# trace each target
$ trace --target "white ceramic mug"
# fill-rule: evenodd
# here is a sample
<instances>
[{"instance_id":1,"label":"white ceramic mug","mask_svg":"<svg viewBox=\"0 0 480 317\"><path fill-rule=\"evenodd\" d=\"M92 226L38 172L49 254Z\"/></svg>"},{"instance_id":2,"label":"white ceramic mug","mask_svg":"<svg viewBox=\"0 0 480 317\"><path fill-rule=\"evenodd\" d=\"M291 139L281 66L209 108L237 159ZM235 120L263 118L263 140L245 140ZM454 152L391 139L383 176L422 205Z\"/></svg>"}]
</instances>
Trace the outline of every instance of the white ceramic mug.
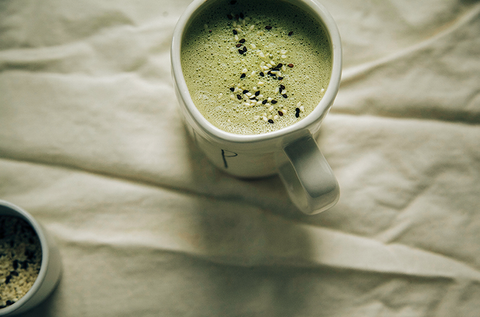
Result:
<instances>
[{"instance_id":1,"label":"white ceramic mug","mask_svg":"<svg viewBox=\"0 0 480 317\"><path fill-rule=\"evenodd\" d=\"M335 22L324 6L315 0L285 0L309 13L325 28L331 44L332 56L332 70L330 82L321 101L307 117L297 123L274 132L254 135L232 134L219 129L206 120L195 106L189 93L182 71L180 56L182 38L191 20L209 4L216 0L194 0L179 19L174 31L171 48L171 62L177 97L189 131L198 146L217 167L234 176L249 178L268 176L278 172L291 199L300 210L307 214L315 214L328 209L337 203L339 196L339 188L336 178L318 146L315 140L319 133L320 125L333 103L339 88L342 68L342 50L340 36Z\"/></svg>"},{"instance_id":2,"label":"white ceramic mug","mask_svg":"<svg viewBox=\"0 0 480 317\"><path fill-rule=\"evenodd\" d=\"M59 280L61 272L61 261L59 251L54 240L35 219L33 216L21 208L6 201L0 200L0 215L13 216L18 217L26 221L33 229L40 241L40 245L42 250L42 257L40 269L38 276L29 291L15 303L11 305L0 309L0 316L10 316L25 312L39 304L49 296L56 286Z\"/></svg>"}]
</instances>

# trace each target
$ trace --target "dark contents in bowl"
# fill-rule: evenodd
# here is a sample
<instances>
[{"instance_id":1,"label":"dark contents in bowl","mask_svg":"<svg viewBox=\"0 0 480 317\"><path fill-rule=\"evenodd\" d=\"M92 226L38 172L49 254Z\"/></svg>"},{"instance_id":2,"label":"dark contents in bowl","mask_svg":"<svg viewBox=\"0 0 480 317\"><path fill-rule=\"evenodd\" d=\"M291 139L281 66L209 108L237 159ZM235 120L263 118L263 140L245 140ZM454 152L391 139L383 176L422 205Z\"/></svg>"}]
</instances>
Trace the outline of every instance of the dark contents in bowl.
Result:
<instances>
[{"instance_id":1,"label":"dark contents in bowl","mask_svg":"<svg viewBox=\"0 0 480 317\"><path fill-rule=\"evenodd\" d=\"M40 270L42 258L42 252L39 239L32 227L24 220L19 217L0 215L0 309L4 308L13 304L23 297L30 289L38 276Z\"/></svg>"}]
</instances>

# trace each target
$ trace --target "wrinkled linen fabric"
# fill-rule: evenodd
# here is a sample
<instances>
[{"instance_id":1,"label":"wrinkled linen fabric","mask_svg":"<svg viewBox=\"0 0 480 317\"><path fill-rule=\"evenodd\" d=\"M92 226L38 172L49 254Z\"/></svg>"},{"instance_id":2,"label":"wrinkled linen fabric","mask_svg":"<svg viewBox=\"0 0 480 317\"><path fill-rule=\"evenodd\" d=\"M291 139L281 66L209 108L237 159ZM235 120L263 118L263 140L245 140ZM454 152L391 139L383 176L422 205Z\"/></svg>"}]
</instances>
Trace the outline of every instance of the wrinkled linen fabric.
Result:
<instances>
[{"instance_id":1,"label":"wrinkled linen fabric","mask_svg":"<svg viewBox=\"0 0 480 317\"><path fill-rule=\"evenodd\" d=\"M344 67L341 87L333 107L323 123L318 142L339 181L342 196L335 207L314 217L301 214L289 200L278 176L254 180L236 179L213 167L189 139L178 112L170 71L169 47L175 23L190 1L57 1L7 0L0 2L0 197L29 211L56 238L62 256L63 272L58 288L45 302L21 316L77 317L82 316L320 316L336 317L379 316L393 317L448 316L480 316L480 2L471 0L379 1L322 0L338 24L344 47Z\"/></svg>"}]
</instances>

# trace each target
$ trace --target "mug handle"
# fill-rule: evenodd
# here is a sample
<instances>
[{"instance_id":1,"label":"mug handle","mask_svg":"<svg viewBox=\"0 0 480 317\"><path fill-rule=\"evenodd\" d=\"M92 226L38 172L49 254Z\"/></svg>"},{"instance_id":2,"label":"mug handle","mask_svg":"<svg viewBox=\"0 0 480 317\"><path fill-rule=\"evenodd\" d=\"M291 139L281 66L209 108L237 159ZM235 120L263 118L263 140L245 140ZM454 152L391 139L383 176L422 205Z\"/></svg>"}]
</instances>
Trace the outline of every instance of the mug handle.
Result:
<instances>
[{"instance_id":1,"label":"mug handle","mask_svg":"<svg viewBox=\"0 0 480 317\"><path fill-rule=\"evenodd\" d=\"M285 146L283 150L288 160L278 167L279 174L286 188L290 198L299 209L304 213L310 215L316 214L326 210L334 206L337 202L339 198L339 186L331 168L319 148L312 136L306 136Z\"/></svg>"}]
</instances>

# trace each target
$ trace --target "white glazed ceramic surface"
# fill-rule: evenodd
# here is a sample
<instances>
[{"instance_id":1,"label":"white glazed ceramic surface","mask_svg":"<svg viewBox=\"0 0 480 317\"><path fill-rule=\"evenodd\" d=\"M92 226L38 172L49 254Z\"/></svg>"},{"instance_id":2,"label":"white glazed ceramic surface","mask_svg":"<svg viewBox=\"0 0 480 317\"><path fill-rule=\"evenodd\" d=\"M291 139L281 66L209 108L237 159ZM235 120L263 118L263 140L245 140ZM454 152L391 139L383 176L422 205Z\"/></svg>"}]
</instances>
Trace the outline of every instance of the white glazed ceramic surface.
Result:
<instances>
[{"instance_id":1,"label":"white glazed ceramic surface","mask_svg":"<svg viewBox=\"0 0 480 317\"><path fill-rule=\"evenodd\" d=\"M42 258L41 267L37 278L32 287L22 298L12 305L4 308L0 309L0 316L10 316L25 312L34 307L46 299L54 289L59 280L61 272L61 261L59 251L53 239L35 219L27 212L21 208L6 201L0 200L0 215L7 215L19 217L25 220L35 231L39 238L42 251Z\"/></svg>"},{"instance_id":2,"label":"white glazed ceramic surface","mask_svg":"<svg viewBox=\"0 0 480 317\"><path fill-rule=\"evenodd\" d=\"M255 135L243 135L228 133L215 127L204 118L195 106L190 96L182 71L180 56L182 38L189 21L208 5L218 0L195 0L188 7L177 23L173 36L171 50L172 71L178 100L188 129L196 144L217 167L234 176L251 178L267 176L278 173L284 183L290 197L300 210L307 214L314 214L325 210L335 205L339 197L339 187L333 172L317 146L315 139L319 132L321 122L328 112L333 103L339 88L342 66L342 53L340 36L334 20L323 6L317 0L285 0L312 14L325 28L330 38L333 60L331 80L323 98L310 115L293 125L274 132Z\"/></svg>"}]
</instances>

